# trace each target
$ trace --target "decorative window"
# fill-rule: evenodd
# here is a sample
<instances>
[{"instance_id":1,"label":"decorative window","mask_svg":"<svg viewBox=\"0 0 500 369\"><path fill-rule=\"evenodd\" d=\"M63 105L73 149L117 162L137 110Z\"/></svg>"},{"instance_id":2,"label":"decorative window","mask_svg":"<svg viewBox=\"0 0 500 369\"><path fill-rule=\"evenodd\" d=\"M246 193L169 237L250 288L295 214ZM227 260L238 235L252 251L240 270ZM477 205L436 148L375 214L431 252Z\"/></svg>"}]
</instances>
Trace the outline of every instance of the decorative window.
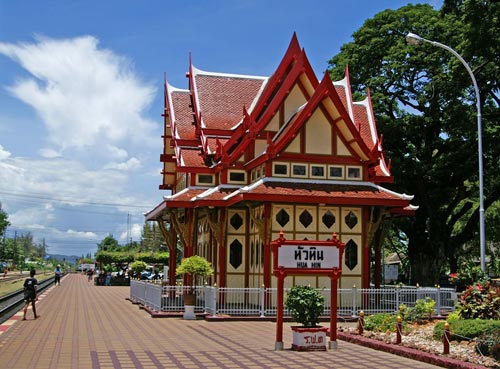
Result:
<instances>
[{"instance_id":1,"label":"decorative window","mask_svg":"<svg viewBox=\"0 0 500 369\"><path fill-rule=\"evenodd\" d=\"M352 270L357 266L358 262L358 247L356 243L351 239L347 243L345 247L345 263L347 267L351 270Z\"/></svg>"},{"instance_id":2,"label":"decorative window","mask_svg":"<svg viewBox=\"0 0 500 369\"><path fill-rule=\"evenodd\" d=\"M331 179L344 179L344 171L342 166L329 166L329 176L327 176Z\"/></svg>"},{"instance_id":3,"label":"decorative window","mask_svg":"<svg viewBox=\"0 0 500 369\"><path fill-rule=\"evenodd\" d=\"M261 256L261 266L264 266L264 244L262 241L260 246L261 248L261 254L260 252Z\"/></svg>"},{"instance_id":4,"label":"decorative window","mask_svg":"<svg viewBox=\"0 0 500 369\"><path fill-rule=\"evenodd\" d=\"M214 183L214 176L209 174L197 174L197 184L204 185L213 185Z\"/></svg>"},{"instance_id":5,"label":"decorative window","mask_svg":"<svg viewBox=\"0 0 500 369\"><path fill-rule=\"evenodd\" d=\"M281 209L276 215L276 220L278 224L282 227L283 227L289 222L290 218L289 214L283 209Z\"/></svg>"},{"instance_id":6,"label":"decorative window","mask_svg":"<svg viewBox=\"0 0 500 369\"><path fill-rule=\"evenodd\" d=\"M229 171L229 182L232 183L246 183L246 172L244 171Z\"/></svg>"},{"instance_id":7,"label":"decorative window","mask_svg":"<svg viewBox=\"0 0 500 369\"><path fill-rule=\"evenodd\" d=\"M361 180L361 167L349 167L348 165L347 170L347 179L354 180Z\"/></svg>"},{"instance_id":8,"label":"decorative window","mask_svg":"<svg viewBox=\"0 0 500 369\"><path fill-rule=\"evenodd\" d=\"M289 165L285 163L273 163L273 174L276 176L282 176L280 177L288 176L289 174Z\"/></svg>"},{"instance_id":9,"label":"decorative window","mask_svg":"<svg viewBox=\"0 0 500 369\"><path fill-rule=\"evenodd\" d=\"M230 222L231 226L236 230L238 230L243 224L243 220L239 214L237 213L231 217Z\"/></svg>"},{"instance_id":10,"label":"decorative window","mask_svg":"<svg viewBox=\"0 0 500 369\"><path fill-rule=\"evenodd\" d=\"M230 244L229 257L229 261L231 265L234 269L238 269L242 263L242 253L243 247L241 243L236 239Z\"/></svg>"},{"instance_id":11,"label":"decorative window","mask_svg":"<svg viewBox=\"0 0 500 369\"><path fill-rule=\"evenodd\" d=\"M257 268L259 265L259 246L260 245L256 244L255 251L255 262Z\"/></svg>"},{"instance_id":12,"label":"decorative window","mask_svg":"<svg viewBox=\"0 0 500 369\"><path fill-rule=\"evenodd\" d=\"M250 265L252 269L254 265L255 249L255 245L253 240L251 241L250 256Z\"/></svg>"},{"instance_id":13,"label":"decorative window","mask_svg":"<svg viewBox=\"0 0 500 369\"><path fill-rule=\"evenodd\" d=\"M351 229L353 229L358 223L358 219L356 215L351 211L349 211L349 212L345 217L345 222L347 226Z\"/></svg>"},{"instance_id":14,"label":"decorative window","mask_svg":"<svg viewBox=\"0 0 500 369\"><path fill-rule=\"evenodd\" d=\"M252 170L251 173L251 180L252 182L255 181L255 170Z\"/></svg>"},{"instance_id":15,"label":"decorative window","mask_svg":"<svg viewBox=\"0 0 500 369\"><path fill-rule=\"evenodd\" d=\"M322 221L325 226L329 229L330 228L336 223L335 215L329 210L325 212L322 218Z\"/></svg>"},{"instance_id":16,"label":"decorative window","mask_svg":"<svg viewBox=\"0 0 500 369\"><path fill-rule=\"evenodd\" d=\"M310 170L310 176L313 178L326 178L326 166L322 165L311 165Z\"/></svg>"},{"instance_id":17,"label":"decorative window","mask_svg":"<svg viewBox=\"0 0 500 369\"><path fill-rule=\"evenodd\" d=\"M300 223L305 227L303 228L308 228L311 223L313 222L313 218L311 214L306 210L305 210L300 214L299 219Z\"/></svg>"},{"instance_id":18,"label":"decorative window","mask_svg":"<svg viewBox=\"0 0 500 369\"><path fill-rule=\"evenodd\" d=\"M295 177L307 177L307 166L304 164L292 164L292 175Z\"/></svg>"}]
</instances>

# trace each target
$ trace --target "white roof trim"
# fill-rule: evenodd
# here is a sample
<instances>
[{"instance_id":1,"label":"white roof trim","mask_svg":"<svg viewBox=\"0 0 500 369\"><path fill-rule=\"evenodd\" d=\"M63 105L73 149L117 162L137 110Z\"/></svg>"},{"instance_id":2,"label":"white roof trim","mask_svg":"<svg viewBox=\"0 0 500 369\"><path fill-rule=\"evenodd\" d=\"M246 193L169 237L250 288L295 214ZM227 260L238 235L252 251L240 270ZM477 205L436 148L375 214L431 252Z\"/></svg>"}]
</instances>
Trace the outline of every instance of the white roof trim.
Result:
<instances>
[{"instance_id":1,"label":"white roof trim","mask_svg":"<svg viewBox=\"0 0 500 369\"><path fill-rule=\"evenodd\" d=\"M206 191L192 198L191 201L195 201L199 199L202 199L209 196L214 193L219 191L221 189L226 189L224 188L231 189L238 189L241 187L237 185L229 185L225 184L227 185L221 185L211 188L210 188Z\"/></svg>"},{"instance_id":2,"label":"white roof trim","mask_svg":"<svg viewBox=\"0 0 500 369\"><path fill-rule=\"evenodd\" d=\"M197 68L193 65L192 67L194 76L195 75L202 75L218 77L238 78L245 79L255 79L266 80L270 77L264 76L247 75L239 74L226 73L205 71Z\"/></svg>"},{"instance_id":3,"label":"white roof trim","mask_svg":"<svg viewBox=\"0 0 500 369\"><path fill-rule=\"evenodd\" d=\"M354 122L354 118L352 106L352 97L349 92L349 87L347 83L347 76L345 76L342 80L336 81L332 81L333 85L342 87L345 91L346 100L348 113L350 117L352 122Z\"/></svg>"},{"instance_id":4,"label":"white roof trim","mask_svg":"<svg viewBox=\"0 0 500 369\"><path fill-rule=\"evenodd\" d=\"M368 98L367 96L364 100L356 102L354 102L354 105L363 106L366 110L367 115L369 124L372 142L373 144L377 143L377 138L375 124L374 120L369 108L369 103Z\"/></svg>"}]
</instances>

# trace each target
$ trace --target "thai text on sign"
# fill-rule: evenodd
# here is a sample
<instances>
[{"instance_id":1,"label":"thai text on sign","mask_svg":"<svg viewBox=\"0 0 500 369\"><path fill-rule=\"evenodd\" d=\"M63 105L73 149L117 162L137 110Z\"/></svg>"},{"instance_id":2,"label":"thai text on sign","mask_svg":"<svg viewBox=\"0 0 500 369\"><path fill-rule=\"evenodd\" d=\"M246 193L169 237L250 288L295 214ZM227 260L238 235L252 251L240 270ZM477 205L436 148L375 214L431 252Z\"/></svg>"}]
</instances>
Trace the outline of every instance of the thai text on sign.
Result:
<instances>
[{"instance_id":1,"label":"thai text on sign","mask_svg":"<svg viewBox=\"0 0 500 369\"><path fill-rule=\"evenodd\" d=\"M279 248L278 255L278 267L306 269L330 269L339 267L339 250L337 247L323 246L285 245Z\"/></svg>"}]
</instances>

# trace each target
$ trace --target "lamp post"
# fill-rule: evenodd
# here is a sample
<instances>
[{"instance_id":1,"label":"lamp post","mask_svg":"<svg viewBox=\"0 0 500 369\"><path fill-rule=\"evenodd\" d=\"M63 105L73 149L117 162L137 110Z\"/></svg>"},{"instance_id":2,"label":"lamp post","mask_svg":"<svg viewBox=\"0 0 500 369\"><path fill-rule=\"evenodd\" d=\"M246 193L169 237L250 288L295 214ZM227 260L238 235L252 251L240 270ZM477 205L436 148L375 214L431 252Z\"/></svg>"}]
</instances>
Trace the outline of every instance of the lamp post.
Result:
<instances>
[{"instance_id":1,"label":"lamp post","mask_svg":"<svg viewBox=\"0 0 500 369\"><path fill-rule=\"evenodd\" d=\"M479 176L479 200L480 204L479 213L480 243L480 256L481 270L485 273L485 236L484 213L483 184L483 165L482 134L481 112L480 97L479 89L474 75L471 69L464 59L454 50L448 46L435 41L429 40L411 32L406 35L406 42L412 45L416 45L422 42L426 42L438 47L442 48L450 52L457 57L467 70L473 82L476 96L477 119L478 141Z\"/></svg>"}]
</instances>

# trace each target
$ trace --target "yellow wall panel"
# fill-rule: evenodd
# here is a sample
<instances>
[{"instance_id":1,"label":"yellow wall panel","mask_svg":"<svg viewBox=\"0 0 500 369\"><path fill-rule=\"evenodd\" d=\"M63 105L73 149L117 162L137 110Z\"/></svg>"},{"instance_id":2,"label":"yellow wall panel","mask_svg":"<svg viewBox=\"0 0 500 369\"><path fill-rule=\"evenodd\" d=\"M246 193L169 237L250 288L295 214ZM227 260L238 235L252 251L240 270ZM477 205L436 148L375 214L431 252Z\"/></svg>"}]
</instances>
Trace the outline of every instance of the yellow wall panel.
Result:
<instances>
[{"instance_id":1,"label":"yellow wall panel","mask_svg":"<svg viewBox=\"0 0 500 369\"><path fill-rule=\"evenodd\" d=\"M318 108L308 120L306 123L306 136L305 149L307 154L315 154L332 155L333 151L332 146L332 128L329 122L324 115L322 111Z\"/></svg>"},{"instance_id":2,"label":"yellow wall panel","mask_svg":"<svg viewBox=\"0 0 500 369\"><path fill-rule=\"evenodd\" d=\"M290 119L291 115L295 113L299 107L303 105L307 101L303 94L298 85L296 84L292 89L288 95L285 100L284 107L285 108L284 115L285 120Z\"/></svg>"}]
</instances>

